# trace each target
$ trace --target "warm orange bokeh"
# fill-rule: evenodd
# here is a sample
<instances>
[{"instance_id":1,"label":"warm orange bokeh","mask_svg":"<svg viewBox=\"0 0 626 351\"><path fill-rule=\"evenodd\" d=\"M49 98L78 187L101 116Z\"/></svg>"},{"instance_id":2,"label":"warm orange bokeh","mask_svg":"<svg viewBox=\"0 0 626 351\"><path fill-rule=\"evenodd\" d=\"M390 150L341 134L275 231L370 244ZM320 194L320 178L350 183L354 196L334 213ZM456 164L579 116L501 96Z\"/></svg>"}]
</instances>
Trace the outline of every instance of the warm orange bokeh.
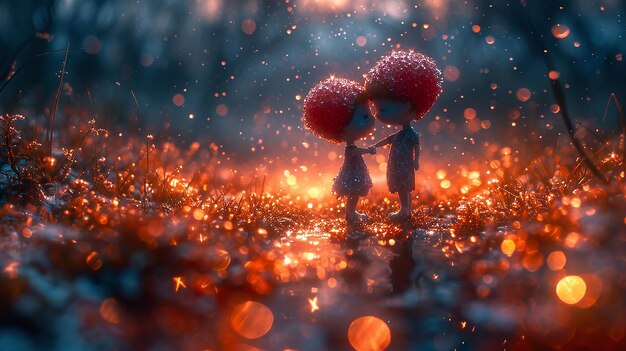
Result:
<instances>
[{"instance_id":1,"label":"warm orange bokeh","mask_svg":"<svg viewBox=\"0 0 626 351\"><path fill-rule=\"evenodd\" d=\"M232 313L230 321L232 328L241 336L248 339L256 339L266 334L272 327L274 318L271 310L263 304L252 301L247 301L236 306Z\"/></svg>"},{"instance_id":2,"label":"warm orange bokeh","mask_svg":"<svg viewBox=\"0 0 626 351\"><path fill-rule=\"evenodd\" d=\"M559 250L550 253L547 260L548 265L551 270L556 271L560 270L564 268L567 262L567 258L563 251Z\"/></svg>"},{"instance_id":3,"label":"warm orange bokeh","mask_svg":"<svg viewBox=\"0 0 626 351\"><path fill-rule=\"evenodd\" d=\"M560 300L567 304L571 304L572 305L578 303L584 296L586 292L586 283L581 277L574 275L571 276L567 276L561 279L558 283L556 287L556 293Z\"/></svg>"},{"instance_id":4,"label":"warm orange bokeh","mask_svg":"<svg viewBox=\"0 0 626 351\"><path fill-rule=\"evenodd\" d=\"M555 38L559 39L563 39L569 36L570 32L570 30L568 26L558 24L554 26L553 26L551 30L552 33Z\"/></svg>"},{"instance_id":5,"label":"warm orange bokeh","mask_svg":"<svg viewBox=\"0 0 626 351\"><path fill-rule=\"evenodd\" d=\"M353 321L350 325L348 332L349 343L358 351L373 351L386 349L391 340L390 330L386 323L377 317L371 316L364 316Z\"/></svg>"}]
</instances>

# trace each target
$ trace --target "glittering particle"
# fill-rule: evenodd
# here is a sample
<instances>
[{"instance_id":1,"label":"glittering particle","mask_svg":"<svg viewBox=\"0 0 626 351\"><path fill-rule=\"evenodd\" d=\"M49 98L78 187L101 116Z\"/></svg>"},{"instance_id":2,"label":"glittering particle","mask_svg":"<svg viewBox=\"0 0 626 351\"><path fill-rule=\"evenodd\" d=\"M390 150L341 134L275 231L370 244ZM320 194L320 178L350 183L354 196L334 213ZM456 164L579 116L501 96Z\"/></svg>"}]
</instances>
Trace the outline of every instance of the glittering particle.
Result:
<instances>
[{"instance_id":1,"label":"glittering particle","mask_svg":"<svg viewBox=\"0 0 626 351\"><path fill-rule=\"evenodd\" d=\"M310 298L308 299L310 306L310 312L313 313L318 310L320 309L318 305L318 298L316 297L312 298Z\"/></svg>"},{"instance_id":2,"label":"glittering particle","mask_svg":"<svg viewBox=\"0 0 626 351\"><path fill-rule=\"evenodd\" d=\"M234 227L233 223L230 221L225 221L223 226L224 228L224 229L228 230L232 230Z\"/></svg>"},{"instance_id":3,"label":"glittering particle","mask_svg":"<svg viewBox=\"0 0 626 351\"><path fill-rule=\"evenodd\" d=\"M182 277L173 277L173 279L175 286L175 292L178 292L180 288L185 288L187 287L184 282L183 283Z\"/></svg>"}]
</instances>

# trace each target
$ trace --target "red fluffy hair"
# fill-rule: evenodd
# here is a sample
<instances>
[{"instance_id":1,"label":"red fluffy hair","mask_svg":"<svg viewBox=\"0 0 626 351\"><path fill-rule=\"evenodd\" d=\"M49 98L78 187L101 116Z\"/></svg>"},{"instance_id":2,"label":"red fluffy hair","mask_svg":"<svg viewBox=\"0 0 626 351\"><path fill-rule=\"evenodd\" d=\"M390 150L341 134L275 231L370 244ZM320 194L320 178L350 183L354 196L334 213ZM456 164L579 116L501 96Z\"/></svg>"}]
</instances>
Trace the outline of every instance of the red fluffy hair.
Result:
<instances>
[{"instance_id":1,"label":"red fluffy hair","mask_svg":"<svg viewBox=\"0 0 626 351\"><path fill-rule=\"evenodd\" d=\"M320 82L311 89L304 100L303 115L303 120L305 127L311 130L316 135L329 141L337 143L342 142L341 135L344 129L351 121L353 111L357 103L365 97L363 86L356 82L343 78L332 77Z\"/></svg>"},{"instance_id":2,"label":"red fluffy hair","mask_svg":"<svg viewBox=\"0 0 626 351\"><path fill-rule=\"evenodd\" d=\"M421 119L433 105L441 92L442 76L433 59L422 54L412 51L397 51L383 56L369 72L366 77L365 88L369 97L373 99L387 98L394 100L405 99L409 100L416 115L415 120Z\"/></svg>"}]
</instances>

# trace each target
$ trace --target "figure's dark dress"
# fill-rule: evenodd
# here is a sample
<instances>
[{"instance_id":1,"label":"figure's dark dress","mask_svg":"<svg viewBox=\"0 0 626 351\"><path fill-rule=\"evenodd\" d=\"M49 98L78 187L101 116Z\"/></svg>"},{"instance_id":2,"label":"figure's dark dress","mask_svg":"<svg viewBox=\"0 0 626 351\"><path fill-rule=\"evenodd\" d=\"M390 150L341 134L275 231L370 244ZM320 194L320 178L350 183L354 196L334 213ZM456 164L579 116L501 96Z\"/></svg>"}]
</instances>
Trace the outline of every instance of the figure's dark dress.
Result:
<instances>
[{"instance_id":1,"label":"figure's dark dress","mask_svg":"<svg viewBox=\"0 0 626 351\"><path fill-rule=\"evenodd\" d=\"M413 161L414 159L415 145L419 143L419 136L415 130L410 126L403 129L395 134L392 141L388 160L387 171L387 182L390 193L401 192L410 192L415 190L415 173Z\"/></svg>"},{"instance_id":2,"label":"figure's dark dress","mask_svg":"<svg viewBox=\"0 0 626 351\"><path fill-rule=\"evenodd\" d=\"M354 152L357 146L353 145L348 145L345 149L344 163L342 165L338 175L334 180L333 186L333 190L337 195L338 197L345 196L354 196L354 195L362 197L367 195L372 186L372 182L367 167L361 154Z\"/></svg>"}]
</instances>

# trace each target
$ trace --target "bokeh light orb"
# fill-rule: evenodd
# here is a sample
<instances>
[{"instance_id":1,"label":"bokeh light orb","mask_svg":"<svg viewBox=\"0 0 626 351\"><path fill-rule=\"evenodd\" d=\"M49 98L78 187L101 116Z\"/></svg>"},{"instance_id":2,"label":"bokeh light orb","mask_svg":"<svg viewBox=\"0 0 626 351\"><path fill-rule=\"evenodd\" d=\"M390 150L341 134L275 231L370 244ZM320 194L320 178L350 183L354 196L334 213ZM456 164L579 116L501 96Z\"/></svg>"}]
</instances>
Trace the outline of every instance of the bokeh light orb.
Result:
<instances>
[{"instance_id":1,"label":"bokeh light orb","mask_svg":"<svg viewBox=\"0 0 626 351\"><path fill-rule=\"evenodd\" d=\"M563 39L569 36L570 34L570 30L568 26L560 24L556 24L558 25L554 25L551 29L551 31L554 37L558 39Z\"/></svg>"},{"instance_id":2,"label":"bokeh light orb","mask_svg":"<svg viewBox=\"0 0 626 351\"><path fill-rule=\"evenodd\" d=\"M238 334L247 339L256 339L266 334L272 327L274 319L272 311L267 307L260 303L252 301L247 301L236 306L231 315L230 322L232 327Z\"/></svg>"},{"instance_id":3,"label":"bokeh light orb","mask_svg":"<svg viewBox=\"0 0 626 351\"><path fill-rule=\"evenodd\" d=\"M512 256L516 249L516 245L514 241L510 239L506 239L502 241L501 246L501 250L504 254L508 256Z\"/></svg>"},{"instance_id":4,"label":"bokeh light orb","mask_svg":"<svg viewBox=\"0 0 626 351\"><path fill-rule=\"evenodd\" d=\"M244 19L241 24L241 28L244 33L248 35L252 35L256 30L256 22L252 19Z\"/></svg>"},{"instance_id":5,"label":"bokeh light orb","mask_svg":"<svg viewBox=\"0 0 626 351\"><path fill-rule=\"evenodd\" d=\"M586 290L586 283L580 276L572 275L563 278L559 281L556 287L556 293L560 300L567 304L573 305L577 303L585 296Z\"/></svg>"},{"instance_id":6,"label":"bokeh light orb","mask_svg":"<svg viewBox=\"0 0 626 351\"><path fill-rule=\"evenodd\" d=\"M550 253L547 260L548 265L551 270L556 271L560 270L564 268L567 262L567 258L564 252L559 250Z\"/></svg>"},{"instance_id":7,"label":"bokeh light orb","mask_svg":"<svg viewBox=\"0 0 626 351\"><path fill-rule=\"evenodd\" d=\"M216 271L222 271L227 269L231 262L231 258L229 253L223 249L219 249L215 248L215 249L208 251L208 258L209 264L212 269Z\"/></svg>"},{"instance_id":8,"label":"bokeh light orb","mask_svg":"<svg viewBox=\"0 0 626 351\"><path fill-rule=\"evenodd\" d=\"M366 316L355 319L350 325L348 332L348 338L351 345L356 351L374 351L385 350L390 343L391 339L390 330L386 323L377 317L371 316Z\"/></svg>"}]
</instances>

